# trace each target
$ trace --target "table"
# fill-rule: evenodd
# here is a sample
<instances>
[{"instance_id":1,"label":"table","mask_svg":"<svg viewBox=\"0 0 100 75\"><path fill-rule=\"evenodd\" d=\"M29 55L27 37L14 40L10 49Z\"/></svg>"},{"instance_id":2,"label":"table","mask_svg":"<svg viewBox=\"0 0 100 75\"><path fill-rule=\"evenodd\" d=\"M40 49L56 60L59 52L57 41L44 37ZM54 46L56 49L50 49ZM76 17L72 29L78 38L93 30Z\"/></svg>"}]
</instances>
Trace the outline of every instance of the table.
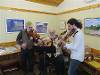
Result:
<instances>
[{"instance_id":1,"label":"table","mask_svg":"<svg viewBox=\"0 0 100 75\"><path fill-rule=\"evenodd\" d=\"M86 61L86 60L82 63L81 68L83 69L89 73L91 75L100 75L100 63L95 60L90 61Z\"/></svg>"}]
</instances>

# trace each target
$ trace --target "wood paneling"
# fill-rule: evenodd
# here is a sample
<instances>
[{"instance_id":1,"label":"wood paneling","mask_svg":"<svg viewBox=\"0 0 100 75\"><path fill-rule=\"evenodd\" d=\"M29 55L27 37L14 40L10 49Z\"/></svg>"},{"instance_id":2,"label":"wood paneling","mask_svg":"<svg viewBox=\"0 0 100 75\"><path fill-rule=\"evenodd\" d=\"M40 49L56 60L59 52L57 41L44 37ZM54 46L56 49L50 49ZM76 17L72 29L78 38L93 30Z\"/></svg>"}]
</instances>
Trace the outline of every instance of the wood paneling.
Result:
<instances>
[{"instance_id":1,"label":"wood paneling","mask_svg":"<svg viewBox=\"0 0 100 75\"><path fill-rule=\"evenodd\" d=\"M10 42L8 42L0 43L0 47L4 46L3 47L15 46L16 44L16 42L14 41Z\"/></svg>"},{"instance_id":2,"label":"wood paneling","mask_svg":"<svg viewBox=\"0 0 100 75\"><path fill-rule=\"evenodd\" d=\"M57 6L62 2L65 0L25 0L27 1L34 2L42 4L50 5L55 6Z\"/></svg>"}]
</instances>

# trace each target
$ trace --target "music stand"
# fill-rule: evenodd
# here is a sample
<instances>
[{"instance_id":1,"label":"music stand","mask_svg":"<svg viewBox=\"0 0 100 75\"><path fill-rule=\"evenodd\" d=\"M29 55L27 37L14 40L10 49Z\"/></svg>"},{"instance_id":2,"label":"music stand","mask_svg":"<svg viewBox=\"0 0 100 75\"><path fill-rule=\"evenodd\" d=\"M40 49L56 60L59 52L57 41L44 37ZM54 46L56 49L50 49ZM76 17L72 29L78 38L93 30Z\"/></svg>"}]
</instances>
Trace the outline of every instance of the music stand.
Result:
<instances>
[{"instance_id":1,"label":"music stand","mask_svg":"<svg viewBox=\"0 0 100 75\"><path fill-rule=\"evenodd\" d=\"M46 53L56 53L56 47L53 45L49 46L33 46L33 50L34 48L36 52L39 52L43 54L43 66L44 66L43 70L42 74L43 72L43 75L46 75Z\"/></svg>"}]
</instances>

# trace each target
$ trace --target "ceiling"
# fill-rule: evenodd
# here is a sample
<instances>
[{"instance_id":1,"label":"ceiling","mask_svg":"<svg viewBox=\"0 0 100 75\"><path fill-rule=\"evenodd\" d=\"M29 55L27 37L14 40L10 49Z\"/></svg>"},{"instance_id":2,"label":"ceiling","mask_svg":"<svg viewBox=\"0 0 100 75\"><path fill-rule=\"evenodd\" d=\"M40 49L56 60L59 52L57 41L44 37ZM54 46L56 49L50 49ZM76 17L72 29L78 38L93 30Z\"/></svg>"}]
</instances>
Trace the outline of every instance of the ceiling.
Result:
<instances>
[{"instance_id":1,"label":"ceiling","mask_svg":"<svg viewBox=\"0 0 100 75\"><path fill-rule=\"evenodd\" d=\"M34 2L42 4L54 6L58 6L60 3L64 1L65 0L25 0L27 1Z\"/></svg>"}]
</instances>

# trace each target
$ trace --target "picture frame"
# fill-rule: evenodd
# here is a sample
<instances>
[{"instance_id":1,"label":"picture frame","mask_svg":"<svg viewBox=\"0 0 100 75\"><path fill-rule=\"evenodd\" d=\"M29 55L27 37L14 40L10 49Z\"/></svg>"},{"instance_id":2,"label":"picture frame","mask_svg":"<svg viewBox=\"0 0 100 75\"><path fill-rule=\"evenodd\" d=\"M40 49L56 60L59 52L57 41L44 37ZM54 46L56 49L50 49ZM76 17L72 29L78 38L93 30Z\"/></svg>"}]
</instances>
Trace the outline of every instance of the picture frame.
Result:
<instances>
[{"instance_id":1,"label":"picture frame","mask_svg":"<svg viewBox=\"0 0 100 75\"><path fill-rule=\"evenodd\" d=\"M85 18L84 23L84 30L86 34L95 35L100 36L100 18Z\"/></svg>"},{"instance_id":2,"label":"picture frame","mask_svg":"<svg viewBox=\"0 0 100 75\"><path fill-rule=\"evenodd\" d=\"M35 26L37 33L42 33L43 34L49 32L47 31L48 29L48 22L37 22L36 21Z\"/></svg>"},{"instance_id":3,"label":"picture frame","mask_svg":"<svg viewBox=\"0 0 100 75\"><path fill-rule=\"evenodd\" d=\"M22 19L6 19L6 32L11 33L12 32L16 32L20 31L24 29L24 20Z\"/></svg>"}]
</instances>

